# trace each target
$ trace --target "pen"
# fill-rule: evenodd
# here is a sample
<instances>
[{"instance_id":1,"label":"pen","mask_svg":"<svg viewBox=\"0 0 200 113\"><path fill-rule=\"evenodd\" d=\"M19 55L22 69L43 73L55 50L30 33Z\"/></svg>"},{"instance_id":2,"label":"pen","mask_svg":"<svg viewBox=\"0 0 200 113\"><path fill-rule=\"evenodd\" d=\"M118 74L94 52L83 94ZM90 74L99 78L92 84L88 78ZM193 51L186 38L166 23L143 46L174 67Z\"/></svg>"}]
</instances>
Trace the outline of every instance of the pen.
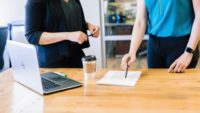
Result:
<instances>
[{"instance_id":1,"label":"pen","mask_svg":"<svg viewBox=\"0 0 200 113\"><path fill-rule=\"evenodd\" d=\"M88 37L93 36L92 32L89 36L88 34Z\"/></svg>"},{"instance_id":2,"label":"pen","mask_svg":"<svg viewBox=\"0 0 200 113\"><path fill-rule=\"evenodd\" d=\"M87 36L89 37L92 36L93 38L93 34L94 33L90 33L91 34ZM94 29L93 29L93 32L96 30Z\"/></svg>"},{"instance_id":3,"label":"pen","mask_svg":"<svg viewBox=\"0 0 200 113\"><path fill-rule=\"evenodd\" d=\"M129 65L128 64L128 63L130 59L130 57L128 57L126 70L125 74L125 78L127 78Z\"/></svg>"},{"instance_id":4,"label":"pen","mask_svg":"<svg viewBox=\"0 0 200 113\"><path fill-rule=\"evenodd\" d=\"M127 65L125 74L125 78L127 78L128 72L128 70L129 66Z\"/></svg>"}]
</instances>

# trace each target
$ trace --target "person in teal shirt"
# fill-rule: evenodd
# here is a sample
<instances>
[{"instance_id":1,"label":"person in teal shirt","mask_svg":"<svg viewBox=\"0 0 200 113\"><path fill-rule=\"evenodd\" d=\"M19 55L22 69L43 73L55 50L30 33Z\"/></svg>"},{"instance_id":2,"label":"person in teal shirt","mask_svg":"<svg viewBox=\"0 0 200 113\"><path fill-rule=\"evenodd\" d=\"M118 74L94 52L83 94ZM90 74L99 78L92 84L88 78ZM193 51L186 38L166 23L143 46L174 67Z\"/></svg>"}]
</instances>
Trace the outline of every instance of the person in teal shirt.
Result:
<instances>
[{"instance_id":1,"label":"person in teal shirt","mask_svg":"<svg viewBox=\"0 0 200 113\"><path fill-rule=\"evenodd\" d=\"M122 59L121 68L126 69L130 65L134 63L136 59L136 53L142 41L146 32L149 36L148 45L148 51L147 58L149 68L168 68L168 72L174 72L178 73L180 72L184 72L186 68L195 68L197 64L199 56L198 45L200 38L200 31L199 33L200 25L200 0L137 0L137 13L133 31L133 38L132 38L129 52Z\"/></svg>"}]
</instances>

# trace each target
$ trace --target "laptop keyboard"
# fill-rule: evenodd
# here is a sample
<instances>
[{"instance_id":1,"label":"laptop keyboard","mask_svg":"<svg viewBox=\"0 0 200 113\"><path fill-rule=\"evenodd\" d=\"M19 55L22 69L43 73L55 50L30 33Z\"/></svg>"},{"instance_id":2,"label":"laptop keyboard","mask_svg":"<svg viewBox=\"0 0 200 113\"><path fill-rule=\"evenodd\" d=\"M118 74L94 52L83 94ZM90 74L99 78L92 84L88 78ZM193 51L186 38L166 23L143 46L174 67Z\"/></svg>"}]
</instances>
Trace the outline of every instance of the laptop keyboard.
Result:
<instances>
[{"instance_id":1,"label":"laptop keyboard","mask_svg":"<svg viewBox=\"0 0 200 113\"><path fill-rule=\"evenodd\" d=\"M61 86L57 84L46 79L42 78L42 81L43 89L49 89L54 88L59 86Z\"/></svg>"}]
</instances>

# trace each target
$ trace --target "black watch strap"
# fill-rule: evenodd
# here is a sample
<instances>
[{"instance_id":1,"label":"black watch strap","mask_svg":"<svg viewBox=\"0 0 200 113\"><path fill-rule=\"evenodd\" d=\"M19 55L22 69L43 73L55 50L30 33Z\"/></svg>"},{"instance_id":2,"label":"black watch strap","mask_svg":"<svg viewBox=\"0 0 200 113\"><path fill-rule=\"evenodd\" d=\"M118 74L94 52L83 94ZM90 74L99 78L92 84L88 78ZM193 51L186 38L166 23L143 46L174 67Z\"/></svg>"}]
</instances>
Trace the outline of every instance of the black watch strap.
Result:
<instances>
[{"instance_id":1,"label":"black watch strap","mask_svg":"<svg viewBox=\"0 0 200 113\"><path fill-rule=\"evenodd\" d=\"M192 48L188 47L186 47L185 51L192 54L194 53L194 50Z\"/></svg>"}]
</instances>

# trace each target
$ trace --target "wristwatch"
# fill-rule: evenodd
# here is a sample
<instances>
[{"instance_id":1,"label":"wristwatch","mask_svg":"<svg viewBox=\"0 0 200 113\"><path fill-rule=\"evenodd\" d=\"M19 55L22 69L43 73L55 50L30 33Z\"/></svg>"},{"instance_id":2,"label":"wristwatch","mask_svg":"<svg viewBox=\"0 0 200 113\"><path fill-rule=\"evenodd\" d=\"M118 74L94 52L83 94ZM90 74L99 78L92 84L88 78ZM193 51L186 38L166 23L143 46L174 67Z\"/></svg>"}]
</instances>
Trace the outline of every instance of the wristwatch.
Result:
<instances>
[{"instance_id":1,"label":"wristwatch","mask_svg":"<svg viewBox=\"0 0 200 113\"><path fill-rule=\"evenodd\" d=\"M195 53L194 52L194 50L192 48L188 47L186 47L185 51L191 54Z\"/></svg>"}]
</instances>

